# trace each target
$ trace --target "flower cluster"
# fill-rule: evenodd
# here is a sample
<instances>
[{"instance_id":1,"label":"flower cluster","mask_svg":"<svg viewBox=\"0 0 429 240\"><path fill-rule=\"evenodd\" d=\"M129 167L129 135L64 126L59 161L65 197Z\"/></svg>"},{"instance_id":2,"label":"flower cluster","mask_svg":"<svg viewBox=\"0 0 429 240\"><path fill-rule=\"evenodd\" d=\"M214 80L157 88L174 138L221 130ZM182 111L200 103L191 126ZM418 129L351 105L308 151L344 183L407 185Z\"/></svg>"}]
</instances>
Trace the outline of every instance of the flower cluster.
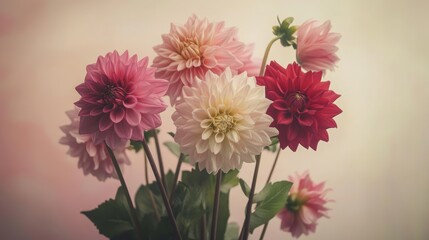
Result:
<instances>
[{"instance_id":1,"label":"flower cluster","mask_svg":"<svg viewBox=\"0 0 429 240\"><path fill-rule=\"evenodd\" d=\"M260 71L261 76L255 76L260 65L252 60L252 44L247 45L237 39L238 28L225 27L224 21L213 23L192 15L183 26L171 24L170 33L162 35L162 43L153 48L157 55L150 67L148 56L138 60L136 54L130 57L127 50L122 54L114 51L98 57L97 62L87 66L84 82L75 88L81 98L75 102L76 109L67 112L72 124L60 127L65 135L60 139L60 143L69 146L69 155L78 158L78 167L83 169L84 175L91 174L103 181L110 177L119 179L123 188L118 192L117 197L125 196L127 205L122 209L123 200L109 200L93 211L82 213L90 218L105 236L116 239L129 239L133 233L136 238L161 239L172 238L161 220L162 214L167 215L177 240L182 235L196 239L206 239L205 232L194 231L208 226L195 227L205 223L200 216L213 217L211 238L216 240L220 190L224 202L228 203L229 190L240 183L244 192L249 199L246 209L246 219L243 225L242 239L247 240L248 234L277 215L282 219L281 229L290 232L294 238L315 231L317 220L327 213L324 183L314 184L307 173L289 178L291 182L283 181L268 184L255 196L256 174L250 187L236 176L244 163L254 163L257 175L262 151L266 149L278 149L277 159L281 150L287 148L295 152L299 146L316 150L319 142L329 140L328 129L338 127L334 119L342 111L334 102L341 96L330 89L330 82L322 79L328 70L333 70L338 59L336 45L340 38L340 34L331 32L330 21L320 24L315 21L308 21L299 26L292 26L294 18L287 18L272 28L276 37L269 43ZM142 146L156 179L157 188L150 185L140 188L134 206L121 173L121 167L131 163L125 153L127 149L139 150ZM161 98L168 96L175 110L171 117L177 130L172 134L174 141L165 144L179 158L173 182L166 180L156 128L161 126L160 114L168 107ZM274 60L265 66L270 48L277 39L285 47L292 46L296 51L297 61L284 67ZM132 217L118 228L108 229L117 219L100 219L93 216L111 216L104 212L113 207L117 213L125 209L122 215ZM148 130L154 135L158 158L158 168L147 144ZM189 163L196 168L190 172L183 170L181 184L177 183L183 159L189 159ZM143 217L156 231L144 232L139 223ZM154 199L163 201L163 208L156 207ZM252 215L262 216L257 222L249 221ZM226 226L228 219L222 219L222 226ZM180 204L180 211L171 210ZM207 200L207 196L215 196L214 200ZM257 203L252 214L252 203Z\"/></svg>"}]
</instances>

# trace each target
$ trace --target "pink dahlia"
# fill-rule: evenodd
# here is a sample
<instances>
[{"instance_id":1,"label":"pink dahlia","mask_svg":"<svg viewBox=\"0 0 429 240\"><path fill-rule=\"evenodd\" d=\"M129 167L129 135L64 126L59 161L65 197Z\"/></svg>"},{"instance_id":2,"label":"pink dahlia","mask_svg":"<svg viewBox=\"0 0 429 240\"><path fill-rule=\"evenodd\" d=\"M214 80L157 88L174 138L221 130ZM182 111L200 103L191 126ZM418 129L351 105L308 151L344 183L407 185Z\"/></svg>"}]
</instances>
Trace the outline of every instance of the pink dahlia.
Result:
<instances>
[{"instance_id":1,"label":"pink dahlia","mask_svg":"<svg viewBox=\"0 0 429 240\"><path fill-rule=\"evenodd\" d=\"M330 32L331 28L330 20L320 25L317 21L306 21L297 29L297 44L296 55L298 63L305 69L309 71L325 71L328 69L333 71L335 64L339 59L335 52L339 49L336 45L342 36L338 33Z\"/></svg>"},{"instance_id":2,"label":"pink dahlia","mask_svg":"<svg viewBox=\"0 0 429 240\"><path fill-rule=\"evenodd\" d=\"M311 232L315 232L317 224L317 220L322 217L329 217L325 214L329 209L325 207L325 204L330 201L325 198L326 193L331 189L324 189L324 182L318 184L314 184L307 171L301 175L296 174L296 177L290 176L289 178L293 185L289 193L286 205L277 215L281 220L281 230L292 233L292 236L297 238L301 236L302 234L307 235Z\"/></svg>"},{"instance_id":3,"label":"pink dahlia","mask_svg":"<svg viewBox=\"0 0 429 240\"><path fill-rule=\"evenodd\" d=\"M234 75L247 71L249 75L253 76L257 74L258 66L252 62L251 58L253 47L252 45L247 45L237 40L237 28L228 28L224 27L224 22L215 23L211 23L206 19L199 20L194 14L183 26L171 25L170 33L162 35L163 44L153 47L158 56L154 59L153 66L157 68L156 76L170 81L170 85L167 92L170 98L172 106L181 95L183 86L190 86L196 77L203 79L208 70L216 74L220 74L229 66Z\"/></svg>"},{"instance_id":4,"label":"pink dahlia","mask_svg":"<svg viewBox=\"0 0 429 240\"><path fill-rule=\"evenodd\" d=\"M337 126L333 118L342 112L340 108L333 103L340 96L329 89L330 81L321 82L322 72L313 72L311 71L304 73L299 65L295 63L289 64L286 69L277 63L273 61L266 68L265 75L261 77L257 77L258 84L265 86L266 97L273 101L267 112L274 120L271 125L279 130L279 138L281 149L288 147L295 152L299 144L308 149L310 147L316 151L319 140L328 141L329 139L327 129L332 128Z\"/></svg>"},{"instance_id":5,"label":"pink dahlia","mask_svg":"<svg viewBox=\"0 0 429 240\"><path fill-rule=\"evenodd\" d=\"M81 95L81 99L74 104L81 108L79 114L80 118L79 134L90 134L94 143L98 145L104 141L112 148L123 148L128 140L142 140L144 131L155 128L161 125L160 113L166 109L166 104L160 99L164 95L168 87L168 81L161 79L155 78L155 68L148 67L148 58L146 57L138 62L136 54L130 58L127 51L120 55L115 51L113 53L109 53L104 57L100 56L95 64L88 65L86 77L84 82L76 87L77 92Z\"/></svg>"},{"instance_id":6,"label":"pink dahlia","mask_svg":"<svg viewBox=\"0 0 429 240\"><path fill-rule=\"evenodd\" d=\"M103 181L110 177L117 178L117 175L112 162L109 156L106 148L104 144L94 144L90 135L83 134L79 134L79 124L78 109L74 109L66 112L72 123L61 127L61 129L66 135L60 139L60 143L69 146L68 154L78 158L78 168L82 168L85 175L91 174L95 176L98 180ZM121 167L126 164L129 166L130 162L125 152L125 148L120 149L115 149L114 152L118 162Z\"/></svg>"}]
</instances>

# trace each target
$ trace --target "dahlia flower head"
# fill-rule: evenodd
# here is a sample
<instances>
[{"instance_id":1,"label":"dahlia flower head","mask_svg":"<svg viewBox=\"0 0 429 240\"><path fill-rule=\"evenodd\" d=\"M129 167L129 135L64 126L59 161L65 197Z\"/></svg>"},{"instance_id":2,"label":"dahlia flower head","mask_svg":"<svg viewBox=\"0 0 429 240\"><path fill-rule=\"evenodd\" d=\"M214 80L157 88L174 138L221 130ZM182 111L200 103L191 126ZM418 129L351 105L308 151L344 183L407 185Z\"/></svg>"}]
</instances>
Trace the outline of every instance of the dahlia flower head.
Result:
<instances>
[{"instance_id":1,"label":"dahlia flower head","mask_svg":"<svg viewBox=\"0 0 429 240\"><path fill-rule=\"evenodd\" d=\"M338 48L336 45L341 38L341 34L331 32L331 25L330 21L327 21L322 24L314 20L310 20L303 23L302 25L298 27L297 34L297 45L296 54L297 62L305 69L309 71L321 71L325 72L327 70L333 71L336 63L340 59L336 54Z\"/></svg>"},{"instance_id":2,"label":"dahlia flower head","mask_svg":"<svg viewBox=\"0 0 429 240\"><path fill-rule=\"evenodd\" d=\"M203 79L197 78L192 86L183 86L183 97L177 103L172 117L177 129L174 139L180 146L182 152L189 155L192 164L198 163L199 169L206 169L208 173L217 173L220 169L225 173L232 169L240 169L244 162L255 162L255 155L260 154L264 147L272 143L270 137L277 135L277 129L269 127L273 119L265 113L271 102L265 98L264 87L257 86L254 77L248 77L245 72L234 76L231 69L227 68L222 74L218 75L208 70Z\"/></svg>"},{"instance_id":3,"label":"dahlia flower head","mask_svg":"<svg viewBox=\"0 0 429 240\"><path fill-rule=\"evenodd\" d=\"M155 76L159 78L167 79L170 83L167 94L170 98L171 103L173 106L181 95L183 86L192 86L195 76L200 79L204 79L205 73L209 70L214 73L220 75L228 66L233 74L238 74L246 71L250 75L257 75L259 66L251 61L251 57L253 49L253 45L246 45L237 39L237 35L238 29L233 27L229 28L224 26L224 22L210 22L206 19L199 19L193 14L183 26L171 24L170 33L162 35L163 43L154 47L154 49L157 55L153 62L153 66L157 68Z\"/></svg>"},{"instance_id":4,"label":"dahlia flower head","mask_svg":"<svg viewBox=\"0 0 429 240\"><path fill-rule=\"evenodd\" d=\"M274 102L269 107L267 112L274 120L271 125L278 129L280 146L284 150L287 146L293 151L297 150L299 144L308 149L310 147L316 151L319 140L328 142L329 138L327 129L337 127L336 122L332 119L343 111L333 102L341 96L330 90L329 91L330 82L326 81L322 82L322 72L303 72L298 64L294 63L288 65L286 69L273 60L266 68L265 74L261 77L257 77L258 84L265 86L266 97Z\"/></svg>"},{"instance_id":5,"label":"dahlia flower head","mask_svg":"<svg viewBox=\"0 0 429 240\"><path fill-rule=\"evenodd\" d=\"M303 174L294 176L289 176L289 180L294 183L289 193L286 206L277 215L281 220L281 230L292 233L292 236L297 238L301 236L302 234L307 235L311 232L315 233L318 219L322 217L330 218L326 214L329 209L324 206L329 202L332 201L325 198L326 193L332 189L325 189L324 182L315 184L310 177L308 172L304 172Z\"/></svg>"},{"instance_id":6,"label":"dahlia flower head","mask_svg":"<svg viewBox=\"0 0 429 240\"><path fill-rule=\"evenodd\" d=\"M60 139L60 143L69 146L68 154L78 158L78 167L83 170L84 175L90 174L96 177L99 181L104 181L108 178L118 178L111 159L104 144L95 144L92 140L91 136L86 134L79 134L79 125L80 119L78 115L79 110L75 108L76 109L65 112L72 122L68 125L62 126L59 128L66 134ZM115 149L114 153L121 168L125 165L129 165L130 161L125 152L125 148L121 149Z\"/></svg>"},{"instance_id":7,"label":"dahlia flower head","mask_svg":"<svg viewBox=\"0 0 429 240\"><path fill-rule=\"evenodd\" d=\"M95 64L91 64L87 66L87 72L84 83L77 86L76 89L81 96L80 100L74 104L82 109L79 111L80 120L79 133L91 135L93 142L97 145L105 141L110 148L123 148L130 139L135 140L143 140L144 136L142 132L161 126L160 113L166 109L166 105L160 97L164 96L168 87L168 81L154 77L156 68L148 67L148 58L146 57L138 61L136 55L129 57L127 50L121 56L115 50L113 53L109 53L105 56L100 56Z\"/></svg>"}]
</instances>

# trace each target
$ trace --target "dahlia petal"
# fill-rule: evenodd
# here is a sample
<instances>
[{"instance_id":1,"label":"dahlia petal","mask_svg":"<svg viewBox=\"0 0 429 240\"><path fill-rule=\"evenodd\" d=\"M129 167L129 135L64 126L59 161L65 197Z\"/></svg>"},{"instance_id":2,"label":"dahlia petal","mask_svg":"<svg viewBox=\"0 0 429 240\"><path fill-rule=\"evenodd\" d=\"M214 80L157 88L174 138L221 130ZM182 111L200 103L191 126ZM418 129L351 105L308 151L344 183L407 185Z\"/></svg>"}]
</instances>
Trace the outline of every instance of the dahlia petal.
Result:
<instances>
[{"instance_id":1,"label":"dahlia petal","mask_svg":"<svg viewBox=\"0 0 429 240\"><path fill-rule=\"evenodd\" d=\"M300 125L309 127L310 126L313 124L313 119L310 117L306 115L301 114L298 118L298 122Z\"/></svg>"},{"instance_id":2,"label":"dahlia petal","mask_svg":"<svg viewBox=\"0 0 429 240\"><path fill-rule=\"evenodd\" d=\"M83 116L81 118L80 116L79 133L80 134L90 134L95 132L98 131L98 125L99 117Z\"/></svg>"},{"instance_id":3,"label":"dahlia petal","mask_svg":"<svg viewBox=\"0 0 429 240\"><path fill-rule=\"evenodd\" d=\"M116 173L112 169L112 162L105 152L105 145L103 141L98 144L95 143L89 135L81 135L77 134L80 123L80 119L78 116L78 108L73 111L68 111L67 114L71 120L71 124L61 128L65 132L66 136L61 139L62 144L69 146L68 154L78 158L78 168L82 169L84 175L90 174L96 177L99 181L103 181L108 178L116 178ZM115 155L118 156L117 159L120 166L129 162L129 161L125 153L125 148L120 148L115 151Z\"/></svg>"},{"instance_id":4,"label":"dahlia petal","mask_svg":"<svg viewBox=\"0 0 429 240\"><path fill-rule=\"evenodd\" d=\"M126 139L130 139L132 135L132 128L125 122L127 121L121 121L121 122L114 124L114 128L115 132L118 136L119 138Z\"/></svg>"},{"instance_id":5,"label":"dahlia petal","mask_svg":"<svg viewBox=\"0 0 429 240\"><path fill-rule=\"evenodd\" d=\"M113 123L110 118L108 114L103 114L100 119L98 125L99 130L101 131L105 131L114 125L113 124Z\"/></svg>"},{"instance_id":6,"label":"dahlia petal","mask_svg":"<svg viewBox=\"0 0 429 240\"><path fill-rule=\"evenodd\" d=\"M117 123L121 122L125 116L125 112L123 108L121 107L117 107L112 111L110 113L110 118L112 122Z\"/></svg>"},{"instance_id":7,"label":"dahlia petal","mask_svg":"<svg viewBox=\"0 0 429 240\"><path fill-rule=\"evenodd\" d=\"M132 108L136 106L138 101L136 97L131 95L127 95L123 102L124 107L128 108Z\"/></svg>"},{"instance_id":8,"label":"dahlia petal","mask_svg":"<svg viewBox=\"0 0 429 240\"><path fill-rule=\"evenodd\" d=\"M132 125L130 126L135 126L139 125L139 124L141 120L141 114L132 109L127 108L126 111L126 116L125 118L128 124Z\"/></svg>"}]
</instances>

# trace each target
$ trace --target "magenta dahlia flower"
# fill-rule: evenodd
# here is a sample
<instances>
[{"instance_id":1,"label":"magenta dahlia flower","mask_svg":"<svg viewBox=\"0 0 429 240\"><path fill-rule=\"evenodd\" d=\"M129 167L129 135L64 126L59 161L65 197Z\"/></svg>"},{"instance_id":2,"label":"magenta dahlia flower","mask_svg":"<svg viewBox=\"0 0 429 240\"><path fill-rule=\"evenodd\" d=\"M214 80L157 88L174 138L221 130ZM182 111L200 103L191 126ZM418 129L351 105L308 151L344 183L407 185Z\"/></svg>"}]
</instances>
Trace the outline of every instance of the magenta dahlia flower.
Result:
<instances>
[{"instance_id":1,"label":"magenta dahlia flower","mask_svg":"<svg viewBox=\"0 0 429 240\"><path fill-rule=\"evenodd\" d=\"M237 35L237 28L228 28L224 27L224 22L212 23L205 19L200 20L194 15L182 26L171 24L170 33L162 35L163 43L154 47L154 49L158 56L153 60L153 66L157 68L156 77L166 79L170 81L170 85L166 95L169 95L171 104L174 105L176 101L181 95L183 86L191 86L196 76L202 80L206 72L209 70L216 74L220 74L229 66L234 75L245 71L251 76L258 74L258 66L252 62L251 57L253 49L253 45L246 45L238 40Z\"/></svg>"},{"instance_id":2,"label":"magenta dahlia flower","mask_svg":"<svg viewBox=\"0 0 429 240\"><path fill-rule=\"evenodd\" d=\"M309 71L322 71L324 72L328 69L333 71L336 63L339 59L335 52L338 50L337 44L341 37L339 33L330 32L331 28L330 20L320 25L317 21L306 21L297 29L297 42L296 57L299 64L305 69Z\"/></svg>"},{"instance_id":3,"label":"magenta dahlia flower","mask_svg":"<svg viewBox=\"0 0 429 240\"><path fill-rule=\"evenodd\" d=\"M139 61L136 55L129 57L127 51L120 55L116 51L109 53L104 57L100 56L95 64L88 65L86 77L84 82L76 87L77 92L81 95L81 99L74 104L81 108L79 114L80 118L79 134L90 134L95 144L99 144L105 142L112 148L122 148L128 140L142 140L144 131L155 128L161 125L160 113L166 109L166 105L160 98L165 95L168 85L168 81L161 79L155 78L154 74L157 69L148 67L148 58L146 57Z\"/></svg>"},{"instance_id":4,"label":"magenta dahlia flower","mask_svg":"<svg viewBox=\"0 0 429 240\"><path fill-rule=\"evenodd\" d=\"M60 143L69 146L68 154L78 158L78 168L82 168L84 175L93 174L98 180L103 181L109 178L118 178L112 162L108 154L105 144L94 144L90 135L79 134L79 124L78 109L74 109L66 112L71 121L71 124L63 126L60 129L66 134L60 139ZM129 165L130 162L125 152L125 148L120 149L115 149L114 153L121 168L125 164Z\"/></svg>"},{"instance_id":5,"label":"magenta dahlia flower","mask_svg":"<svg viewBox=\"0 0 429 240\"><path fill-rule=\"evenodd\" d=\"M311 232L315 232L318 219L322 217L329 217L325 214L329 209L325 207L325 204L331 200L326 199L325 196L330 189L324 189L324 182L317 184L313 183L308 172L304 172L302 175L290 176L289 179L293 184L288 197L286 205L277 215L281 220L281 230L292 233L292 236L297 238L301 236L302 234L307 235Z\"/></svg>"},{"instance_id":6,"label":"magenta dahlia flower","mask_svg":"<svg viewBox=\"0 0 429 240\"><path fill-rule=\"evenodd\" d=\"M316 151L319 140L328 141L329 139L327 129L336 127L336 122L332 119L343 111L333 103L340 96L329 89L330 81L321 82L322 72L313 72L311 71L304 73L299 65L295 63L289 64L286 69L277 63L273 61L266 68L265 75L261 77L257 77L258 85L265 85L266 97L273 101L267 112L274 120L271 125L277 128L279 132L279 141L282 149L288 147L295 152L299 144L308 149L310 147Z\"/></svg>"}]
</instances>

